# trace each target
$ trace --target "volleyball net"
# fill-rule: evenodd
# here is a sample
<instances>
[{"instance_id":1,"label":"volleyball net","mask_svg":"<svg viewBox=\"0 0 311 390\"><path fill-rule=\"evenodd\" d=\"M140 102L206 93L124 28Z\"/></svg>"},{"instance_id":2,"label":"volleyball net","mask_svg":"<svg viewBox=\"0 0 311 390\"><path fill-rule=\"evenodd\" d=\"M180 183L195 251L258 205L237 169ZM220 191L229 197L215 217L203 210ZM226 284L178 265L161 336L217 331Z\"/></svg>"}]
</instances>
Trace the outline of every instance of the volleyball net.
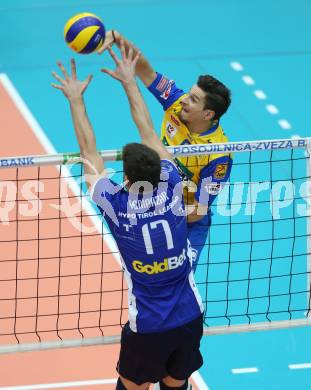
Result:
<instances>
[{"instance_id":1,"label":"volleyball net","mask_svg":"<svg viewBox=\"0 0 311 390\"><path fill-rule=\"evenodd\" d=\"M117 247L101 216L86 194L82 167L79 154L65 154L0 158L0 353L118 342L121 327L127 320L127 287L124 281ZM195 278L205 305L205 334L215 334L310 325L311 191L310 177L311 173L311 139L291 139L220 144L189 145L167 148L175 156L233 153L234 161L230 182L226 183L210 209L213 214L211 228L196 271ZM105 161L121 160L120 150L100 152ZM123 174L120 162L111 162L115 181L122 181Z\"/></svg>"}]
</instances>

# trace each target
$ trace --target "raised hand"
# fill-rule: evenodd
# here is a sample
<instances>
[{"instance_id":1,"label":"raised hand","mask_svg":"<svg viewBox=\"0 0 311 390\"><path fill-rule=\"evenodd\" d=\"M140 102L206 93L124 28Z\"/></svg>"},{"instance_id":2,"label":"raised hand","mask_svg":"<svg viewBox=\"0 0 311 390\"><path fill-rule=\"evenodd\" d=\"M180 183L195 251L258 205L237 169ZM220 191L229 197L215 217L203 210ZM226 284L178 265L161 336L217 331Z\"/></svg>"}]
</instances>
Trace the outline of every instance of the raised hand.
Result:
<instances>
[{"instance_id":1,"label":"raised hand","mask_svg":"<svg viewBox=\"0 0 311 390\"><path fill-rule=\"evenodd\" d=\"M126 84L134 80L135 80L135 68L138 60L140 56L140 52L137 52L134 57L134 51L132 47L129 47L127 54L125 48L123 39L120 44L121 58L120 60L110 47L107 48L109 52L116 65L115 71L110 70L105 68L101 69L101 71L109 75L124 84Z\"/></svg>"},{"instance_id":2,"label":"raised hand","mask_svg":"<svg viewBox=\"0 0 311 390\"><path fill-rule=\"evenodd\" d=\"M97 52L99 54L101 54L115 43L115 39L117 34L119 34L114 30L108 30L110 31L106 31L105 39L103 44Z\"/></svg>"},{"instance_id":3,"label":"raised hand","mask_svg":"<svg viewBox=\"0 0 311 390\"><path fill-rule=\"evenodd\" d=\"M52 87L61 90L66 97L70 100L75 100L73 99L81 98L83 94L87 88L93 77L94 76L90 75L83 81L78 80L77 77L76 67L75 60L71 58L71 76L70 76L61 62L57 63L64 77L65 78L61 78L56 72L52 72L53 77L57 80L60 84L51 83Z\"/></svg>"}]
</instances>

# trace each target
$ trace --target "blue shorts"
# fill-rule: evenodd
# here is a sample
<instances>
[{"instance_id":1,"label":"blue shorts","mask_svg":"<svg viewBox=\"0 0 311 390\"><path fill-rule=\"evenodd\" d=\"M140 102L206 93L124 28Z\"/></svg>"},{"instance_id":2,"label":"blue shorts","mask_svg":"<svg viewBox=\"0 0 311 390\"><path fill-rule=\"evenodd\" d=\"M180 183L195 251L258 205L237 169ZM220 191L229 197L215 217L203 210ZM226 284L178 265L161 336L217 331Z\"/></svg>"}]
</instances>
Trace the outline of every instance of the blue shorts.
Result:
<instances>
[{"instance_id":1,"label":"blue shorts","mask_svg":"<svg viewBox=\"0 0 311 390\"><path fill-rule=\"evenodd\" d=\"M199 259L201 253L206 243L207 237L211 223L212 217L212 213L210 212L200 220L196 222L188 223L188 238L190 242L194 252L193 261L192 267L194 272L195 272Z\"/></svg>"}]
</instances>

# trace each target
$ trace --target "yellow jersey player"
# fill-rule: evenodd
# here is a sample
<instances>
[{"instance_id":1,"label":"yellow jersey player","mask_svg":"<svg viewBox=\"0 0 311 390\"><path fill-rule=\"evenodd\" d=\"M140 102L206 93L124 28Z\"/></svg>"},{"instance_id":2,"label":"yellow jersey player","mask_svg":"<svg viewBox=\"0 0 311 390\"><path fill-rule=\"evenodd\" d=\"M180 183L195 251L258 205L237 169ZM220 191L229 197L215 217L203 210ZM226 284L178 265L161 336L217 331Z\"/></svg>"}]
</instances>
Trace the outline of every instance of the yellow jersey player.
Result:
<instances>
[{"instance_id":1,"label":"yellow jersey player","mask_svg":"<svg viewBox=\"0 0 311 390\"><path fill-rule=\"evenodd\" d=\"M227 110L231 102L230 91L225 85L211 75L202 75L188 93L177 87L174 81L155 71L146 58L141 54L136 67L136 74L148 89L156 98L164 109L164 116L161 128L161 138L163 143L168 146L187 145L213 143L224 143L229 141L220 124L220 118ZM183 157L179 157L175 159L184 183L184 196L185 202L188 206L188 236L194 251L194 259L193 268L196 269L200 254L205 244L211 222L211 215L210 206L221 190L224 182L228 180L232 165L232 156L228 153L216 154ZM136 52L140 51L115 29L107 32L105 43L98 53L101 53L114 43L120 46L121 40L125 42L125 48L132 47Z\"/></svg>"}]
</instances>

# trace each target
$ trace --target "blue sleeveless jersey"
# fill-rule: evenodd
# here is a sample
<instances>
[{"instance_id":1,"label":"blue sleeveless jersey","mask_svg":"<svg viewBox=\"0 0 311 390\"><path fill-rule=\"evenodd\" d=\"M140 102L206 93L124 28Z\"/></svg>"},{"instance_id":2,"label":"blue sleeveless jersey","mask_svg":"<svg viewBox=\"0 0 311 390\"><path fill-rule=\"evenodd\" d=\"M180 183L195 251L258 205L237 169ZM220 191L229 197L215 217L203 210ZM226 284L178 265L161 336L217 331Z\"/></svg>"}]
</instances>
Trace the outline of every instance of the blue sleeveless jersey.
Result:
<instances>
[{"instance_id":1,"label":"blue sleeveless jersey","mask_svg":"<svg viewBox=\"0 0 311 390\"><path fill-rule=\"evenodd\" d=\"M129 191L105 177L98 179L93 188L92 198L101 211L118 246L122 258L125 275L128 284L129 318L131 331L144 333L159 332L178 327L198 317L203 311L202 301L195 283L191 266L192 251L187 236L187 224L184 209L181 180L177 167L171 162L167 160L161 160L161 181L156 189L148 192L146 187L143 193Z\"/></svg>"}]
</instances>

